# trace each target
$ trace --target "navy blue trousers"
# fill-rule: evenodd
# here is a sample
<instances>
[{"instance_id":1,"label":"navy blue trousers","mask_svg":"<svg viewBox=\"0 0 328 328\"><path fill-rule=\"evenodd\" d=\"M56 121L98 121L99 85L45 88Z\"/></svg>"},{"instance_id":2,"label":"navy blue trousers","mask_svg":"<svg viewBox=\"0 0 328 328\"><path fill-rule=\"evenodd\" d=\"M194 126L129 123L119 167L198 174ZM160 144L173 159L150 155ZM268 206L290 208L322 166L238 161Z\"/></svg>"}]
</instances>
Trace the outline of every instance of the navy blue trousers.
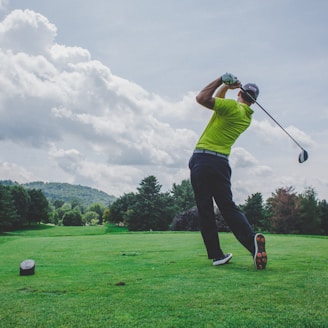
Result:
<instances>
[{"instance_id":1,"label":"navy blue trousers","mask_svg":"<svg viewBox=\"0 0 328 328\"><path fill-rule=\"evenodd\" d=\"M224 219L235 236L239 241L250 253L254 254L254 236L255 234L246 217L240 209L236 205L233 200L231 189L231 170L228 159L208 154L193 154L189 162L191 181L200 218L200 224L201 234L207 251L208 259L219 258L224 254L221 248L215 218L213 199L217 205Z\"/></svg>"}]
</instances>

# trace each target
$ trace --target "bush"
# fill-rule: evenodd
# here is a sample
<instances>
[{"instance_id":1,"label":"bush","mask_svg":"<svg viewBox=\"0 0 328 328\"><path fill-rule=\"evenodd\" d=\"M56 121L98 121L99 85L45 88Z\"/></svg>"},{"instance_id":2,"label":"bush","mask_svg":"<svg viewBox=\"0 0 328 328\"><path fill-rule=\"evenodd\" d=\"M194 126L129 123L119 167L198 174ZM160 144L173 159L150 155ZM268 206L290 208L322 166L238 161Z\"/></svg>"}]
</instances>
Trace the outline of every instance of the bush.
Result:
<instances>
[{"instance_id":1,"label":"bush","mask_svg":"<svg viewBox=\"0 0 328 328\"><path fill-rule=\"evenodd\" d=\"M87 211L83 216L83 220L86 224L93 225L97 225L101 223L100 221L99 223L99 217L100 217L98 213L94 211Z\"/></svg>"},{"instance_id":2,"label":"bush","mask_svg":"<svg viewBox=\"0 0 328 328\"><path fill-rule=\"evenodd\" d=\"M178 231L198 231L200 230L199 217L198 211L196 207L175 216L171 225L171 230Z\"/></svg>"},{"instance_id":3,"label":"bush","mask_svg":"<svg viewBox=\"0 0 328 328\"><path fill-rule=\"evenodd\" d=\"M81 213L77 210L70 210L64 214L62 222L64 226L82 226L83 224L82 216Z\"/></svg>"},{"instance_id":4,"label":"bush","mask_svg":"<svg viewBox=\"0 0 328 328\"><path fill-rule=\"evenodd\" d=\"M178 231L199 231L200 229L200 221L198 211L196 207L193 207L193 208L183 213L179 214L175 216L171 225L171 230ZM217 227L219 232L229 232L230 230L228 226L224 220L221 214L218 210L216 210L215 215Z\"/></svg>"}]
</instances>

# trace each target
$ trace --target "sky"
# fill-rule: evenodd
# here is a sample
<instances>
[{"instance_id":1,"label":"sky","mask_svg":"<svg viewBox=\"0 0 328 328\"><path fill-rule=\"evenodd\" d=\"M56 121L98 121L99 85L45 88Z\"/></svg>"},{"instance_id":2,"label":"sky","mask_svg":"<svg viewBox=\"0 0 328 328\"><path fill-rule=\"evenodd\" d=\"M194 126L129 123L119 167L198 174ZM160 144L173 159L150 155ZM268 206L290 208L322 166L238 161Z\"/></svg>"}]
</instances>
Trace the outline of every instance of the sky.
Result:
<instances>
[{"instance_id":1,"label":"sky","mask_svg":"<svg viewBox=\"0 0 328 328\"><path fill-rule=\"evenodd\" d=\"M309 152L309 160L302 164L298 163L299 149L277 125L256 105L252 106L254 113L251 126L235 143L229 159L232 170L232 189L236 203L243 204L248 197L258 192L266 199L279 188L292 186L297 193L303 193L308 188L314 188L319 200L328 199L327 155L328 151L328 93L325 86L328 69L328 25L326 17L328 2L324 0L309 1L291 0L237 0L232 2L217 0L139 0L99 0L95 1L77 0L0 0L0 180L11 180L23 183L34 181L63 182L88 186L118 197L125 193L134 192L145 177L154 175L162 187L161 191L169 191L173 185L189 178L188 162L199 137L213 113L196 103L195 96L206 85L226 72L236 75L243 84L250 82L256 83L260 89L259 103ZM225 97L236 99L237 91L232 89Z\"/></svg>"}]
</instances>

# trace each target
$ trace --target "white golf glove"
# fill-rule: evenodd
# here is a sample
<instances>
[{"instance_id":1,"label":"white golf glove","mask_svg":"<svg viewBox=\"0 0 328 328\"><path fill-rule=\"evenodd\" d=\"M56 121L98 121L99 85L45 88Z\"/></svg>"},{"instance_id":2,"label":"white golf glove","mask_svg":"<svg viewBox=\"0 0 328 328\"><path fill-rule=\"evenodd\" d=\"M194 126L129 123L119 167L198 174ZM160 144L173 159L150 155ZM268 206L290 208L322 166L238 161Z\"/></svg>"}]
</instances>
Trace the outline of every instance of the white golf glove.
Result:
<instances>
[{"instance_id":1,"label":"white golf glove","mask_svg":"<svg viewBox=\"0 0 328 328\"><path fill-rule=\"evenodd\" d=\"M222 82L227 85L232 85L238 82L238 78L232 74L230 73L226 73L224 74L223 74L221 78L222 78Z\"/></svg>"}]
</instances>

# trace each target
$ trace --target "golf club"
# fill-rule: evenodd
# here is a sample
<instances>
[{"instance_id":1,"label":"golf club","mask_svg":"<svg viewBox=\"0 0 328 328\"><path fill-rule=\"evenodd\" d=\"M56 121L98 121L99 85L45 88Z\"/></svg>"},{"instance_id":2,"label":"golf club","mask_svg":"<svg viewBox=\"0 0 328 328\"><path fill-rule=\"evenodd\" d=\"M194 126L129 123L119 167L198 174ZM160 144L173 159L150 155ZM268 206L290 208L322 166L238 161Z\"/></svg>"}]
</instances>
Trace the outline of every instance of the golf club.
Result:
<instances>
[{"instance_id":1,"label":"golf club","mask_svg":"<svg viewBox=\"0 0 328 328\"><path fill-rule=\"evenodd\" d=\"M279 126L290 138L301 150L301 152L299 155L298 159L299 163L301 163L305 162L308 158L308 153L292 136L278 123L276 119L273 118L271 114L266 111L256 100L256 99L242 87L240 87L241 90L249 96L252 100L253 101Z\"/></svg>"}]
</instances>

